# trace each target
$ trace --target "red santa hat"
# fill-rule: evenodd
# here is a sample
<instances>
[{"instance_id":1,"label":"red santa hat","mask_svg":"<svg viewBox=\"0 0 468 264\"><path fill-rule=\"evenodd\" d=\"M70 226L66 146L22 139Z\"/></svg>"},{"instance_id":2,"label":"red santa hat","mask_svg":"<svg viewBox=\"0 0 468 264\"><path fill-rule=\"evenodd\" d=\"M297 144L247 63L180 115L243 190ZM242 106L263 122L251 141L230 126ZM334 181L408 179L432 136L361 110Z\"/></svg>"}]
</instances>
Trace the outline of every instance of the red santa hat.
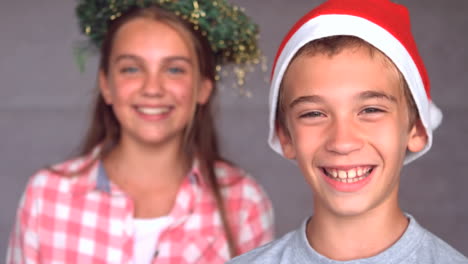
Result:
<instances>
[{"instance_id":1,"label":"red santa hat","mask_svg":"<svg viewBox=\"0 0 468 264\"><path fill-rule=\"evenodd\" d=\"M269 100L269 145L277 152L282 155L282 150L275 129L275 120L279 88L285 72L297 51L306 44L314 40L326 37L341 35L355 36L371 44L390 58L403 75L409 87L428 137L428 142L423 150L416 153L408 152L405 159L405 164L414 160L429 150L432 144L432 131L441 123L442 113L431 100L429 79L412 34L409 13L405 6L393 3L389 0L329 0L309 12L294 25L283 40L277 53L273 66Z\"/></svg>"}]
</instances>

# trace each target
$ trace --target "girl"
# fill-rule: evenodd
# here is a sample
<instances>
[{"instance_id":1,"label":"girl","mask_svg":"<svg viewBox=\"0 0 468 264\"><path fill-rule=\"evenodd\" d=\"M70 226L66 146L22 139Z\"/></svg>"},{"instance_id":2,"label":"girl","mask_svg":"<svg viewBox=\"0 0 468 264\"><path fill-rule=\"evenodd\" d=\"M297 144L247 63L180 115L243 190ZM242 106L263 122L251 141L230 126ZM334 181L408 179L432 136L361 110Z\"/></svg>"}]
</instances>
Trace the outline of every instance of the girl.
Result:
<instances>
[{"instance_id":1,"label":"girl","mask_svg":"<svg viewBox=\"0 0 468 264\"><path fill-rule=\"evenodd\" d=\"M118 5L118 0L111 9L118 14L111 18L101 43L97 29L85 25L85 30L101 47L101 57L98 76L99 91L90 128L84 142L81 157L35 173L28 185L19 206L16 225L11 236L7 259L7 263L224 263L230 258L272 240L272 210L270 202L261 188L254 180L224 160L219 153L210 105L215 91L216 62L229 62L235 50L218 49L208 33L202 27L202 18L213 11L200 8L197 1L193 2L192 16L181 16L173 6L157 5L142 6ZM228 5L211 5L205 8L233 8ZM78 9L79 13L87 9L85 0ZM90 14L93 19L100 16Z\"/></svg>"}]
</instances>

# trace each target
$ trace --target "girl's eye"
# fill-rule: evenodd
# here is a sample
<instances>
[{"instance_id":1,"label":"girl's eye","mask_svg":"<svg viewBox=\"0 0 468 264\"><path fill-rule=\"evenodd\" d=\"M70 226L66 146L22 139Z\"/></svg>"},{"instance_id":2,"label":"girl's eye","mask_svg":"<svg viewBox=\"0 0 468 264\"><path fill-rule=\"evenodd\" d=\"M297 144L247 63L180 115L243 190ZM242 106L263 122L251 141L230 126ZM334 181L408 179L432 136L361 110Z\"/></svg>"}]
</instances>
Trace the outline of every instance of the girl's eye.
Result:
<instances>
[{"instance_id":1,"label":"girl's eye","mask_svg":"<svg viewBox=\"0 0 468 264\"><path fill-rule=\"evenodd\" d=\"M170 67L167 69L170 74L181 74L185 73L185 69L181 67Z\"/></svg>"},{"instance_id":2,"label":"girl's eye","mask_svg":"<svg viewBox=\"0 0 468 264\"><path fill-rule=\"evenodd\" d=\"M128 67L124 67L120 69L120 72L123 73L127 73L129 74L136 73L140 70L136 67L132 67L130 66Z\"/></svg>"},{"instance_id":3,"label":"girl's eye","mask_svg":"<svg viewBox=\"0 0 468 264\"><path fill-rule=\"evenodd\" d=\"M324 116L324 114L318 111L310 111L312 112L307 112L303 114L302 114L298 117L303 118L315 118Z\"/></svg>"}]
</instances>

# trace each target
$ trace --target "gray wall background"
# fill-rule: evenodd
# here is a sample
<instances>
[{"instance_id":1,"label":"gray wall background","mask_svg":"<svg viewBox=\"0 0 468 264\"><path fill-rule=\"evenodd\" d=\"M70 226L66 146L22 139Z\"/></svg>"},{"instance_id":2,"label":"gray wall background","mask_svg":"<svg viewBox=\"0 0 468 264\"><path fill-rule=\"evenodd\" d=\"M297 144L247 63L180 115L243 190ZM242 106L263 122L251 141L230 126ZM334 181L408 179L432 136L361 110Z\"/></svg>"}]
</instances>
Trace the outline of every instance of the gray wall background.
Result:
<instances>
[{"instance_id":1,"label":"gray wall background","mask_svg":"<svg viewBox=\"0 0 468 264\"><path fill-rule=\"evenodd\" d=\"M89 107L96 75L97 57L89 57L85 73L81 74L74 62L72 49L76 42L83 39L78 32L74 15L75 1L51 0L18 0L12 1L0 0L0 158L1 181L0 188L0 259L4 259L4 254L18 201L29 177L39 168L65 159L75 152L86 128ZM466 255L468 255L468 205L468 142L468 86L468 0L399 0L411 10L414 34L431 78L433 99L444 112L443 125L435 132L433 149L421 159L404 168L402 179L401 196L402 207L413 214L422 224ZM269 149L266 142L267 128L267 106L268 86L263 79L269 75L258 72L250 76L248 86L253 93L252 99L240 98L229 84L224 84L218 96L219 127L225 154L233 161L250 172L264 187L269 194L275 207L277 235L281 235L297 226L304 218L312 213L311 194L298 169L290 162L286 161ZM244 8L261 26L261 46L268 57L270 66L280 41L292 24L309 9L322 2L318 0L256 0L232 0Z\"/></svg>"}]
</instances>

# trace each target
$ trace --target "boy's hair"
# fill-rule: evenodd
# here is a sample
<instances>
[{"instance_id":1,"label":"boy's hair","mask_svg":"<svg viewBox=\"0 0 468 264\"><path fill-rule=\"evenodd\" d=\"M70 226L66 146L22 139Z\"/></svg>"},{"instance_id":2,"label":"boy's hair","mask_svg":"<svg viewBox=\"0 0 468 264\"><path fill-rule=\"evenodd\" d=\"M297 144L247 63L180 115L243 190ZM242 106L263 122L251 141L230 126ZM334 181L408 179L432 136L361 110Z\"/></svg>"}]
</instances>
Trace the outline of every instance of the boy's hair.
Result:
<instances>
[{"instance_id":1,"label":"boy's hair","mask_svg":"<svg viewBox=\"0 0 468 264\"><path fill-rule=\"evenodd\" d=\"M340 35L341 36L334 36L318 39L305 44L293 57L284 75L280 85L275 119L277 128L282 129L289 137L289 133L286 122L286 116L284 102L284 80L292 63L299 57L304 56L313 56L319 54L323 54L332 57L349 48L365 48L373 58L376 54L382 58L383 62L389 69L397 72L397 76L408 109L409 129L412 127L419 118L418 110L410 91L407 83L402 74L399 70L389 58L379 50L365 41L357 37Z\"/></svg>"}]
</instances>

